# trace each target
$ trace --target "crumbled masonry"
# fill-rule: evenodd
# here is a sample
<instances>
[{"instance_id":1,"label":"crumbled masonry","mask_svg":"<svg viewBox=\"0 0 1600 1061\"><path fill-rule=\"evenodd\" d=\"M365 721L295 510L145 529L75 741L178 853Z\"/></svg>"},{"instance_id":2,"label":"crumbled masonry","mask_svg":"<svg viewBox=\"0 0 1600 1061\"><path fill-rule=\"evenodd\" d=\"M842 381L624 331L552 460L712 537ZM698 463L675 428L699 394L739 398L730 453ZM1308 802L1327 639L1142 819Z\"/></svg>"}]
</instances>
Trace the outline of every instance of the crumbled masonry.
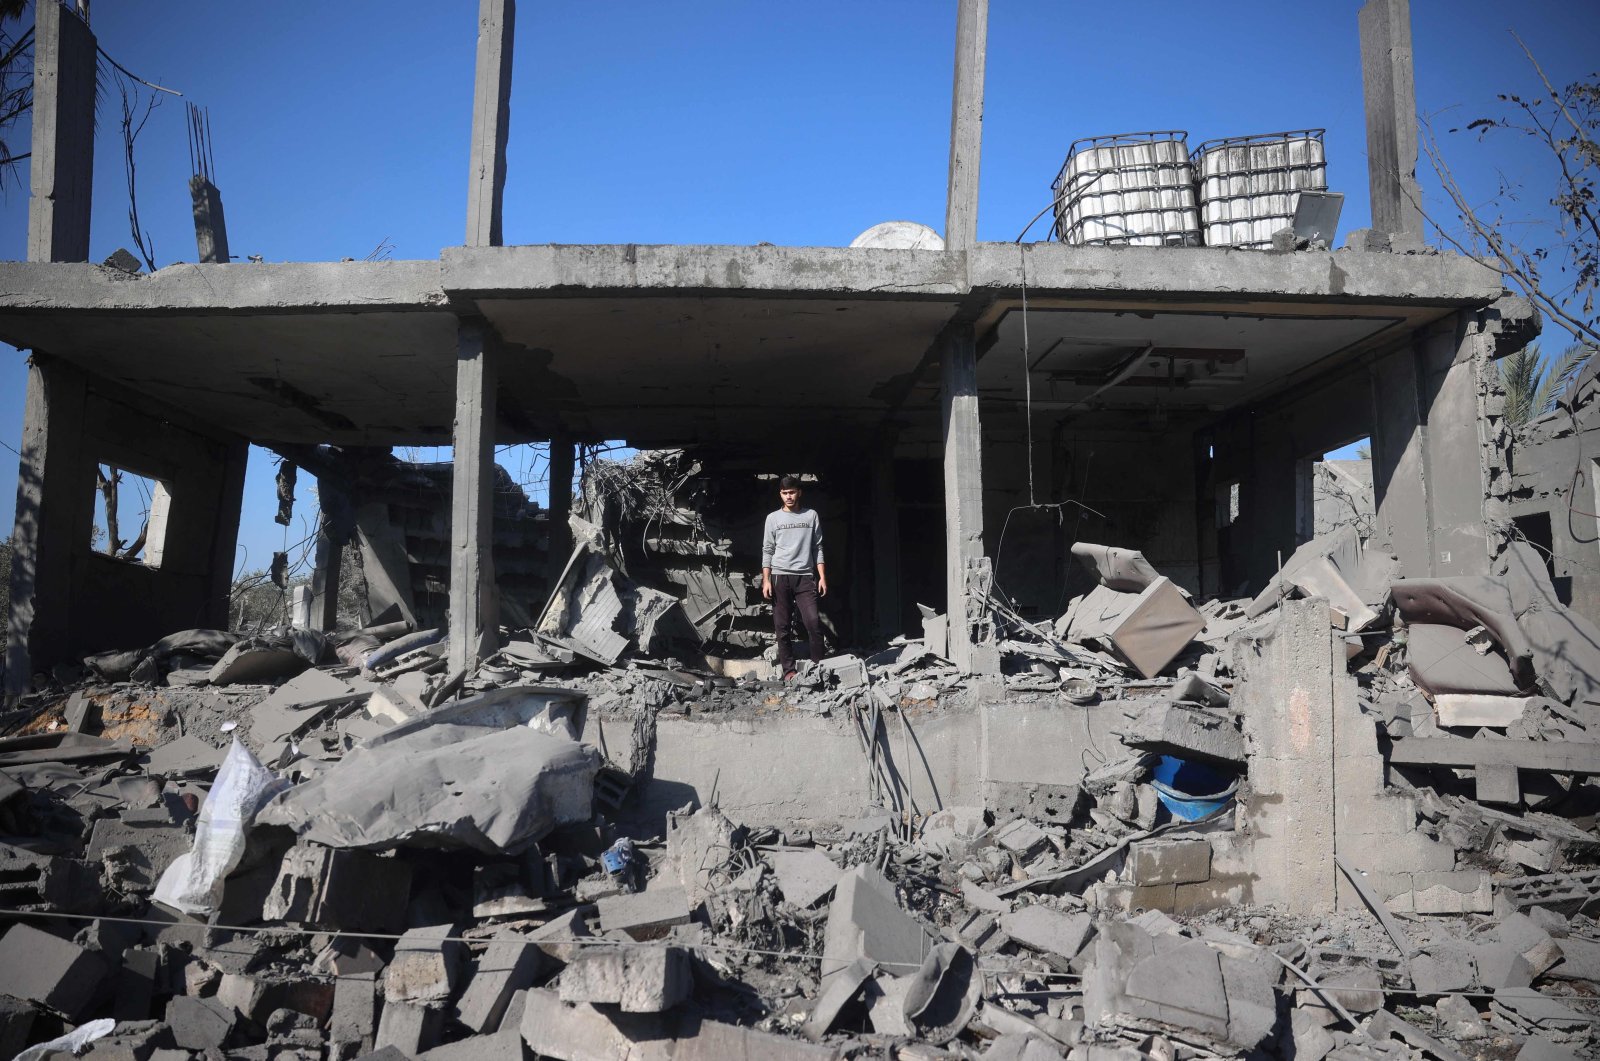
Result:
<instances>
[{"instance_id":1,"label":"crumbled masonry","mask_svg":"<svg viewBox=\"0 0 1600 1061\"><path fill-rule=\"evenodd\" d=\"M252 645L306 644L306 638L197 631L149 650L91 659L76 686L31 697L0 739L6 829L0 871L8 922L0 941L1 1030L8 1051L94 1025L93 1055L362 1058L833 1057L1010 1058L1535 1059L1594 1056L1600 970L1600 700L1577 696L1585 657L1563 654L1561 688L1550 682L1516 602L1546 600L1543 623L1570 622L1532 564L1491 577L1408 579L1381 542L1340 530L1306 544L1256 600L1177 601L1179 621L1150 628L1168 664L1128 651L1116 632L1148 589L1170 583L1135 551L1085 544L1074 550L1100 577L1056 622L1027 623L994 591L989 603L1004 687L987 699L924 639L901 638L875 652L838 654L784 684L760 669L732 681L683 658L656 658L618 612L586 627L562 601L602 599L583 586L634 586L585 544L535 627L502 631L507 648L475 675L445 675L446 644L397 624L336 634L264 685L210 665L212 684L164 680ZM789 758L820 772L834 733L848 737L865 799L842 806L820 787L775 803L754 783ZM156 883L176 864L193 913L156 901ZM960 734L981 719L988 741L1022 740L975 759ZM763 729L789 733L777 753L757 741Z\"/></svg>"}]
</instances>

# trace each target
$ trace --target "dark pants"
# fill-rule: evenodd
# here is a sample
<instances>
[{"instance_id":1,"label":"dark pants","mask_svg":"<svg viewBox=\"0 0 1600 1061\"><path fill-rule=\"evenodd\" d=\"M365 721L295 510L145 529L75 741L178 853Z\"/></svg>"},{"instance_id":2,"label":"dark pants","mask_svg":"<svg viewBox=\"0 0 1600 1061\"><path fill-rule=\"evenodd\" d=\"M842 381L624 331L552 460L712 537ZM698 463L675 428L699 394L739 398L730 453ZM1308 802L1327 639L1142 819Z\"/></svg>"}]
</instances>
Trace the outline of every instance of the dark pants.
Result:
<instances>
[{"instance_id":1,"label":"dark pants","mask_svg":"<svg viewBox=\"0 0 1600 1061\"><path fill-rule=\"evenodd\" d=\"M794 669L793 650L789 638L793 612L797 608L807 633L811 659L820 662L823 657L823 638L819 612L815 576L776 574L772 575L773 591L773 610L780 670L785 676Z\"/></svg>"}]
</instances>

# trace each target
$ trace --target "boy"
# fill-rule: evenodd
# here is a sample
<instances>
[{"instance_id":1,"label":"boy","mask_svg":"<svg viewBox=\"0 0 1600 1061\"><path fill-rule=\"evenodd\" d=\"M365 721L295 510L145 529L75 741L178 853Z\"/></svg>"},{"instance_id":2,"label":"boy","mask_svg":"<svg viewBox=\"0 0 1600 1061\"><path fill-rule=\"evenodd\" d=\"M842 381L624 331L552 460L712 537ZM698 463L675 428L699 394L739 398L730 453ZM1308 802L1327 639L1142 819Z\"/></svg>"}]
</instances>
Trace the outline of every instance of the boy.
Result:
<instances>
[{"instance_id":1,"label":"boy","mask_svg":"<svg viewBox=\"0 0 1600 1061\"><path fill-rule=\"evenodd\" d=\"M817 598L826 595L827 587L820 521L815 511L801 506L802 489L799 478L785 475L779 480L781 508L766 517L762 556L763 596L772 601L780 667L784 680L793 678L795 671L793 652L789 639L792 610L797 607L806 630L812 660L820 662L823 657L823 640Z\"/></svg>"}]
</instances>

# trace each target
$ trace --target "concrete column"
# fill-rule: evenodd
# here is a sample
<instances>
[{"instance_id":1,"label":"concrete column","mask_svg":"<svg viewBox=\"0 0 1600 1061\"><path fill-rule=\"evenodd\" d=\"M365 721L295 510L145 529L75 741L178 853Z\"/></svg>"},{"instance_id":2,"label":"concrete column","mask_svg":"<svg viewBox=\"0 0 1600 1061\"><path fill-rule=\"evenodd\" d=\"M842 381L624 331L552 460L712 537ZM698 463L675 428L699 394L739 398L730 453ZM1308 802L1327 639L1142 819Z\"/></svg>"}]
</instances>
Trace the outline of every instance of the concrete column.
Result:
<instances>
[{"instance_id":1,"label":"concrete column","mask_svg":"<svg viewBox=\"0 0 1600 1061\"><path fill-rule=\"evenodd\" d=\"M1423 238L1421 195L1415 173L1418 156L1418 127L1414 80L1409 0L1366 0L1358 16L1366 117L1372 229L1420 244Z\"/></svg>"},{"instance_id":2,"label":"concrete column","mask_svg":"<svg viewBox=\"0 0 1600 1061\"><path fill-rule=\"evenodd\" d=\"M958 0L958 7L945 235L946 249L965 252L976 242L987 32L988 0Z\"/></svg>"},{"instance_id":3,"label":"concrete column","mask_svg":"<svg viewBox=\"0 0 1600 1061\"><path fill-rule=\"evenodd\" d=\"M86 546L91 532L93 480L81 430L86 398L86 378L80 370L37 353L29 362L13 538L5 693L9 698L27 690L35 657L43 661L49 647L64 645L69 639L71 564L75 546Z\"/></svg>"},{"instance_id":4,"label":"concrete column","mask_svg":"<svg viewBox=\"0 0 1600 1061\"><path fill-rule=\"evenodd\" d=\"M308 626L323 632L330 632L337 629L337 608L342 569L343 542L337 533L328 511L325 506L320 512L310 591L312 596Z\"/></svg>"},{"instance_id":5,"label":"concrete column","mask_svg":"<svg viewBox=\"0 0 1600 1061\"><path fill-rule=\"evenodd\" d=\"M217 484L217 505L211 540L209 601L206 625L221 629L228 628L230 597L237 554L237 545L248 459L249 443L240 437L225 444L221 477Z\"/></svg>"},{"instance_id":6,"label":"concrete column","mask_svg":"<svg viewBox=\"0 0 1600 1061\"><path fill-rule=\"evenodd\" d=\"M870 523L874 576L874 622L881 641L906 632L902 629L901 564L898 508L895 493L894 460L894 443L892 439L880 439L873 452L871 472Z\"/></svg>"},{"instance_id":7,"label":"concrete column","mask_svg":"<svg viewBox=\"0 0 1600 1061\"><path fill-rule=\"evenodd\" d=\"M480 0L470 163L469 189L465 243L469 246L502 246L502 207L510 113L510 98L514 42L515 0Z\"/></svg>"},{"instance_id":8,"label":"concrete column","mask_svg":"<svg viewBox=\"0 0 1600 1061\"><path fill-rule=\"evenodd\" d=\"M463 321L459 324L452 482L452 534L449 599L449 672L470 670L495 647L498 637L492 549L493 530L494 428L496 417L496 348L484 322Z\"/></svg>"},{"instance_id":9,"label":"concrete column","mask_svg":"<svg viewBox=\"0 0 1600 1061\"><path fill-rule=\"evenodd\" d=\"M209 180L197 175L190 178L190 186L197 245L198 260L202 263L228 263L230 258L220 191Z\"/></svg>"},{"instance_id":10,"label":"concrete column","mask_svg":"<svg viewBox=\"0 0 1600 1061\"><path fill-rule=\"evenodd\" d=\"M93 166L95 85L97 52L96 41L85 22L66 7L52 0L35 3L34 71L31 156L28 261L80 262L88 260Z\"/></svg>"},{"instance_id":11,"label":"concrete column","mask_svg":"<svg viewBox=\"0 0 1600 1061\"><path fill-rule=\"evenodd\" d=\"M575 446L569 437L557 436L550 439L548 477L549 491L549 535L547 565L547 590L553 592L572 551L573 539L569 522L571 506L571 486L575 465Z\"/></svg>"},{"instance_id":12,"label":"concrete column","mask_svg":"<svg viewBox=\"0 0 1600 1061\"><path fill-rule=\"evenodd\" d=\"M949 639L952 662L969 674L978 669L969 614L968 572L970 564L984 556L980 419L976 379L976 356L972 326L962 324L947 339L941 357L947 583L947 611L949 618Z\"/></svg>"},{"instance_id":13,"label":"concrete column","mask_svg":"<svg viewBox=\"0 0 1600 1061\"><path fill-rule=\"evenodd\" d=\"M1250 746L1249 775L1253 796L1244 809L1254 836L1253 858L1256 875L1250 900L1302 913L1332 913L1336 902L1335 829L1337 797L1335 778L1335 681L1346 680L1342 650L1336 662L1330 612L1324 599L1284 601L1272 634L1256 642L1243 642L1234 654L1238 677L1233 709L1240 713Z\"/></svg>"},{"instance_id":14,"label":"concrete column","mask_svg":"<svg viewBox=\"0 0 1600 1061\"><path fill-rule=\"evenodd\" d=\"M1387 534L1408 578L1486 574L1489 562L1489 541L1483 513L1489 488L1478 416L1479 382L1492 342L1480 329L1472 314L1465 311L1416 335L1410 345L1373 364L1372 375L1375 412L1373 437L1374 491L1378 529Z\"/></svg>"},{"instance_id":15,"label":"concrete column","mask_svg":"<svg viewBox=\"0 0 1600 1061\"><path fill-rule=\"evenodd\" d=\"M1425 577L1430 573L1431 537L1429 532L1424 447L1427 430L1416 350L1409 344L1372 364L1370 371L1374 412L1372 438L1374 492L1376 530L1388 539L1400 560L1403 572L1412 577Z\"/></svg>"}]
</instances>

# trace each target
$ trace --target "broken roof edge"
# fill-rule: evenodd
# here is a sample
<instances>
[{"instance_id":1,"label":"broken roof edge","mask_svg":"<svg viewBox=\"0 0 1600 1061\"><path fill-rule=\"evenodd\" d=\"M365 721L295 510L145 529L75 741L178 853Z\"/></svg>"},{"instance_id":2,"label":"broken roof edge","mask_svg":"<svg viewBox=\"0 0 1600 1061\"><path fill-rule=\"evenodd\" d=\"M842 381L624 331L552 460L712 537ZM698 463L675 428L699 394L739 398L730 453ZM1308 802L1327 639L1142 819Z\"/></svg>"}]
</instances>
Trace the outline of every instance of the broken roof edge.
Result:
<instances>
[{"instance_id":1,"label":"broken roof edge","mask_svg":"<svg viewBox=\"0 0 1600 1061\"><path fill-rule=\"evenodd\" d=\"M348 311L356 309L390 311L447 309L448 300L441 286L438 260L373 262L318 262L210 264L178 263L149 274L131 274L95 263L0 262L0 317L66 311L185 313Z\"/></svg>"},{"instance_id":2,"label":"broken roof edge","mask_svg":"<svg viewBox=\"0 0 1600 1061\"><path fill-rule=\"evenodd\" d=\"M972 288L1021 293L1024 279L1029 298L1068 294L1103 294L1125 298L1258 300L1263 301L1353 301L1387 303L1429 303L1456 306L1491 305L1505 294L1501 274L1475 259L1452 254L1406 254L1344 250L1279 253L1221 248L1163 247L1083 247L1059 243L1013 244L986 243L976 246L967 260Z\"/></svg>"}]
</instances>

